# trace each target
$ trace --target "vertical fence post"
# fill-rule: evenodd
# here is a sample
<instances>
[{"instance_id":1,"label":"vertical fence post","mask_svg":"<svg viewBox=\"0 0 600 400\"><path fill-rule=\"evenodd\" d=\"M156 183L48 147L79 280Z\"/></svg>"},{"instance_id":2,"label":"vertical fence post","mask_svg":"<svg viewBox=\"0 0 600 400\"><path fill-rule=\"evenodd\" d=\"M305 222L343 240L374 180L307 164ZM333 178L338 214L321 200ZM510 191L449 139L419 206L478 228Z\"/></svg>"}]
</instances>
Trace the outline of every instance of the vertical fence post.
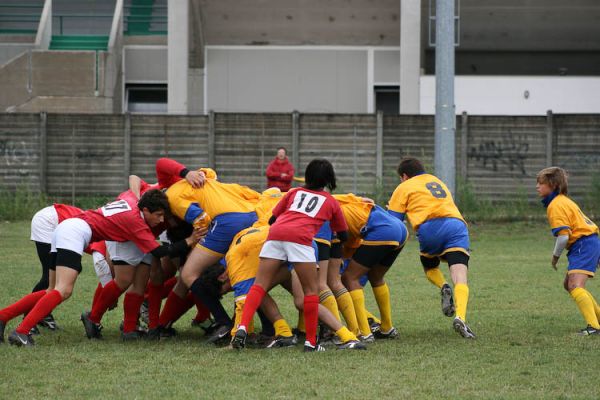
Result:
<instances>
[{"instance_id":1,"label":"vertical fence post","mask_svg":"<svg viewBox=\"0 0 600 400\"><path fill-rule=\"evenodd\" d=\"M75 146L75 131L76 129L74 124L72 128L71 143L71 205L75 205L76 190L75 189L75 174L76 169Z\"/></svg>"},{"instance_id":2,"label":"vertical fence post","mask_svg":"<svg viewBox=\"0 0 600 400\"><path fill-rule=\"evenodd\" d=\"M292 116L292 154L294 170L296 171L295 174L296 175L300 174L299 165L300 165L299 160L299 115L298 111L293 111Z\"/></svg>"},{"instance_id":3,"label":"vertical fence post","mask_svg":"<svg viewBox=\"0 0 600 400\"><path fill-rule=\"evenodd\" d=\"M40 116L40 125L39 150L40 154L39 163L39 189L41 193L47 193L47 113L41 111Z\"/></svg>"},{"instance_id":4,"label":"vertical fence post","mask_svg":"<svg viewBox=\"0 0 600 400\"><path fill-rule=\"evenodd\" d=\"M208 167L216 170L215 161L215 115L214 111L210 110L208 115L209 119L208 124Z\"/></svg>"},{"instance_id":5,"label":"vertical fence post","mask_svg":"<svg viewBox=\"0 0 600 400\"><path fill-rule=\"evenodd\" d=\"M383 183L383 112L380 110L378 110L376 116L376 176L377 184L380 185Z\"/></svg>"},{"instance_id":6,"label":"vertical fence post","mask_svg":"<svg viewBox=\"0 0 600 400\"><path fill-rule=\"evenodd\" d=\"M125 113L124 116L125 119L124 124L124 151L123 155L124 159L124 180L127 186L128 184L129 175L131 175L131 117L130 113Z\"/></svg>"},{"instance_id":7,"label":"vertical fence post","mask_svg":"<svg viewBox=\"0 0 600 400\"><path fill-rule=\"evenodd\" d=\"M352 193L357 193L357 171L358 167L357 158L357 128L355 124L353 127L353 189Z\"/></svg>"},{"instance_id":8,"label":"vertical fence post","mask_svg":"<svg viewBox=\"0 0 600 400\"><path fill-rule=\"evenodd\" d=\"M460 174L461 180L463 184L467 182L468 169L467 171L468 165L467 155L468 147L468 116L467 112L463 112L461 118L461 135L460 158Z\"/></svg>"},{"instance_id":9,"label":"vertical fence post","mask_svg":"<svg viewBox=\"0 0 600 400\"><path fill-rule=\"evenodd\" d=\"M553 133L554 129L553 124L553 115L552 110L548 110L546 117L546 166L550 166L553 165Z\"/></svg>"}]
</instances>

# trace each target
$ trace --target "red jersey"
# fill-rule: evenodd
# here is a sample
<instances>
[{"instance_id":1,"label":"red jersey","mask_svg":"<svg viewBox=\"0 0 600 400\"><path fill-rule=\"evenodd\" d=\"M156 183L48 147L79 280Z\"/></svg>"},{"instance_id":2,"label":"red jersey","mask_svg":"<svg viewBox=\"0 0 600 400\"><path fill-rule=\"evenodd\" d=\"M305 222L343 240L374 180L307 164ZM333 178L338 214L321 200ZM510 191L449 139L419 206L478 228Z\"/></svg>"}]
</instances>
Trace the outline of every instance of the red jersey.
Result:
<instances>
[{"instance_id":1,"label":"red jersey","mask_svg":"<svg viewBox=\"0 0 600 400\"><path fill-rule=\"evenodd\" d=\"M339 204L330 194L324 191L315 191L304 188L296 188L289 191L273 210L272 214L278 218L270 228L267 240L286 241L311 246L314 237L325 221L329 220L332 231L337 232L346 231L348 228Z\"/></svg>"},{"instance_id":2,"label":"red jersey","mask_svg":"<svg viewBox=\"0 0 600 400\"><path fill-rule=\"evenodd\" d=\"M58 223L60 223L66 219L71 218L80 214L84 211L77 207L69 205L61 204L53 204L58 216Z\"/></svg>"},{"instance_id":3,"label":"red jersey","mask_svg":"<svg viewBox=\"0 0 600 400\"><path fill-rule=\"evenodd\" d=\"M133 194L130 197L125 191L123 198L107 204L96 210L89 210L77 216L90 225L92 232L92 242L103 240L122 242L132 241L143 253L148 253L159 247L159 243L156 241L155 236L150 228L146 223L141 212L137 206L137 200Z\"/></svg>"},{"instance_id":4,"label":"red jersey","mask_svg":"<svg viewBox=\"0 0 600 400\"><path fill-rule=\"evenodd\" d=\"M180 174L186 167L174 160L167 158L159 158L156 163L156 175L158 180L158 184L159 188L168 188L174 184L182 179Z\"/></svg>"}]
</instances>

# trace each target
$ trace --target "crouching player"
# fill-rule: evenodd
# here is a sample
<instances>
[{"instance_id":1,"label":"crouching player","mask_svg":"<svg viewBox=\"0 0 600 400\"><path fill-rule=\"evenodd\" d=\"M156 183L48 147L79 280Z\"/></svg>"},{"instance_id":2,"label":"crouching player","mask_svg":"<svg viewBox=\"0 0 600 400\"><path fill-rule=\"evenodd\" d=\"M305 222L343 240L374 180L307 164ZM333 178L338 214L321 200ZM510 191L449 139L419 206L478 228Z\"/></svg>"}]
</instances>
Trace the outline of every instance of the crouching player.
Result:
<instances>
[{"instance_id":1,"label":"crouching player","mask_svg":"<svg viewBox=\"0 0 600 400\"><path fill-rule=\"evenodd\" d=\"M466 321L466 315L469 292L467 281L470 242L466 223L454 202L450 192L443 182L433 175L426 173L422 164L417 158L403 158L397 169L401 182L391 196L388 207L390 213L403 221L406 214L417 235L420 247L421 261L429 280L441 288L443 313L448 316L454 316L453 327L463 338L476 338ZM445 284L445 280L439 269L440 260L447 261L454 286L454 299L449 285Z\"/></svg>"},{"instance_id":2,"label":"crouching player","mask_svg":"<svg viewBox=\"0 0 600 400\"><path fill-rule=\"evenodd\" d=\"M84 249L92 242L103 240L110 240L123 242L131 240L144 252L160 258L170 253L180 252L192 244L182 241L170 246L159 245L150 229L163 222L165 213L168 209L168 202L166 196L158 190L150 190L144 194L138 203L123 199L108 204L96 210L88 210L76 217L68 219L59 224L52 238L52 252L56 254L56 282L54 290L50 290L38 301L19 326L8 337L9 343L19 346L32 346L33 342L29 332L38 322L71 296L74 285L81 270L81 259Z\"/></svg>"},{"instance_id":3,"label":"crouching player","mask_svg":"<svg viewBox=\"0 0 600 400\"><path fill-rule=\"evenodd\" d=\"M587 327L580 331L579 335L600 335L600 307L591 293L584 289L587 279L594 276L600 259L600 240L598 236L599 229L589 218L585 216L576 203L567 197L568 191L568 177L566 171L557 167L548 167L538 173L536 189L542 200L543 205L547 208L547 215L553 235L557 237L552 258L552 267L556 270L556 265L560 256L565 248L567 248L568 267L564 282L564 287L576 303L582 315L587 323Z\"/></svg>"}]
</instances>

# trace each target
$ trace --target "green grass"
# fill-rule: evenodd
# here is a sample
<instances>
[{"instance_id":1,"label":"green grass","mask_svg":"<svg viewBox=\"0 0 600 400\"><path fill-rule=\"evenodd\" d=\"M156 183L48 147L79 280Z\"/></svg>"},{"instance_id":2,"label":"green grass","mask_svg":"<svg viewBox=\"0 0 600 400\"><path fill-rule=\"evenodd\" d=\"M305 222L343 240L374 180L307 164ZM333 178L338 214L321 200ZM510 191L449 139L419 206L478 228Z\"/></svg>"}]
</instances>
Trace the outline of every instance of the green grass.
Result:
<instances>
[{"instance_id":1,"label":"green grass","mask_svg":"<svg viewBox=\"0 0 600 400\"><path fill-rule=\"evenodd\" d=\"M439 304L439 292L425 279L419 264L416 242L413 237L389 274L395 324L401 333L400 340L375 342L366 352L346 351L304 354L297 348L271 351L261 350L230 351L203 344L200 333L189 326L191 312L177 324L181 334L177 339L155 343L121 343L117 328L122 317L121 307L107 314L104 321L106 338L102 341L88 341L77 316L89 306L96 283L89 256L84 257L84 269L72 298L56 310L55 316L63 328L58 333L43 332L34 348L22 349L1 345L0 396L16 393L23 398L201 398L319 398L520 399L541 398L564 399L597 398L597 385L592 382L600 348L600 338L577 337L573 334L585 325L573 302L562 288L566 260L560 260L561 272L552 271L550 260L553 240L545 223L531 223L472 225L471 292L468 319L478 338L474 341L463 340L451 328L451 319L443 316ZM0 226L0 256L2 272L0 280L0 304L5 305L29 291L38 278L39 268L33 245L28 241L28 223L2 222ZM289 322L295 321L291 298L278 290L275 294ZM592 280L588 288L599 298L600 290ZM368 307L376 311L371 293L367 290ZM231 305L230 295L225 301Z\"/></svg>"}]
</instances>

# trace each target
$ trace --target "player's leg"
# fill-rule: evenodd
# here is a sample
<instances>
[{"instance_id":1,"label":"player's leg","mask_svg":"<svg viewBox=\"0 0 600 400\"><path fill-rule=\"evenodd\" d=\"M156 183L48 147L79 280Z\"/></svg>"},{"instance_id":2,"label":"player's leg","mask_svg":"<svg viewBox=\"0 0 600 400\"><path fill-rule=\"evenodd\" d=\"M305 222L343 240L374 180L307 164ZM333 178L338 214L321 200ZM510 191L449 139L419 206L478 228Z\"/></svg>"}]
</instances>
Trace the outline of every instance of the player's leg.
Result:
<instances>
[{"instance_id":1,"label":"player's leg","mask_svg":"<svg viewBox=\"0 0 600 400\"><path fill-rule=\"evenodd\" d=\"M448 263L452 280L454 284L455 316L453 323L454 329L462 336L469 339L476 337L467 324L467 318L466 318L469 295L469 288L467 279L469 256L461 251L455 251L449 252L444 255Z\"/></svg>"},{"instance_id":2,"label":"player's leg","mask_svg":"<svg viewBox=\"0 0 600 400\"><path fill-rule=\"evenodd\" d=\"M139 318L140 307L144 300L144 294L148 281L151 267L148 263L152 263L151 254L148 258L134 267L135 273L131 285L126 292L123 304L124 310L124 317L122 337L123 340L132 340L139 339L143 336L137 329ZM158 336L154 336L153 338L158 338Z\"/></svg>"},{"instance_id":3,"label":"player's leg","mask_svg":"<svg viewBox=\"0 0 600 400\"><path fill-rule=\"evenodd\" d=\"M356 335L360 334L353 301L348 289L343 285L340 272L340 268L342 264L341 253L341 246L338 254L335 249L335 244L332 249L334 257L329 259L328 274L328 284L335 296L338 308L344 319L349 330Z\"/></svg>"},{"instance_id":4,"label":"player's leg","mask_svg":"<svg viewBox=\"0 0 600 400\"><path fill-rule=\"evenodd\" d=\"M349 263L347 268L342 275L342 281L344 285L349 291L353 303L361 338L369 342L375 340L371 332L365 306L365 298L363 288L360 282L361 277L369 272L369 269L363 265L352 259Z\"/></svg>"},{"instance_id":5,"label":"player's leg","mask_svg":"<svg viewBox=\"0 0 600 400\"><path fill-rule=\"evenodd\" d=\"M565 279L568 292L575 302L579 310L587 324L587 327L580 331L580 335L600 334L600 325L594 307L595 300L591 293L585 289L585 285L589 276L583 273L568 273Z\"/></svg>"},{"instance_id":6,"label":"player's leg","mask_svg":"<svg viewBox=\"0 0 600 400\"><path fill-rule=\"evenodd\" d=\"M398 336L398 331L393 325L392 320L390 291L384 277L387 273L395 261L402 249L389 246L373 246L370 257L365 259L363 262L368 262L369 259L378 260L376 264L369 269L368 276L380 312L381 320L380 327L375 336L381 338L394 338Z\"/></svg>"},{"instance_id":7,"label":"player's leg","mask_svg":"<svg viewBox=\"0 0 600 400\"><path fill-rule=\"evenodd\" d=\"M160 311L162 300L162 291L165 279L165 275L161 265L162 261L154 257L153 257L150 269L149 279L147 289L147 321L149 332L153 332L153 334L158 334L158 330Z\"/></svg>"},{"instance_id":8,"label":"player's leg","mask_svg":"<svg viewBox=\"0 0 600 400\"><path fill-rule=\"evenodd\" d=\"M427 277L434 285L440 288L441 298L441 308L443 314L449 317L453 317L455 314L455 308L453 291L450 285L448 284L440 270L440 259L436 256L427 256L421 255L420 258L422 266Z\"/></svg>"}]
</instances>

